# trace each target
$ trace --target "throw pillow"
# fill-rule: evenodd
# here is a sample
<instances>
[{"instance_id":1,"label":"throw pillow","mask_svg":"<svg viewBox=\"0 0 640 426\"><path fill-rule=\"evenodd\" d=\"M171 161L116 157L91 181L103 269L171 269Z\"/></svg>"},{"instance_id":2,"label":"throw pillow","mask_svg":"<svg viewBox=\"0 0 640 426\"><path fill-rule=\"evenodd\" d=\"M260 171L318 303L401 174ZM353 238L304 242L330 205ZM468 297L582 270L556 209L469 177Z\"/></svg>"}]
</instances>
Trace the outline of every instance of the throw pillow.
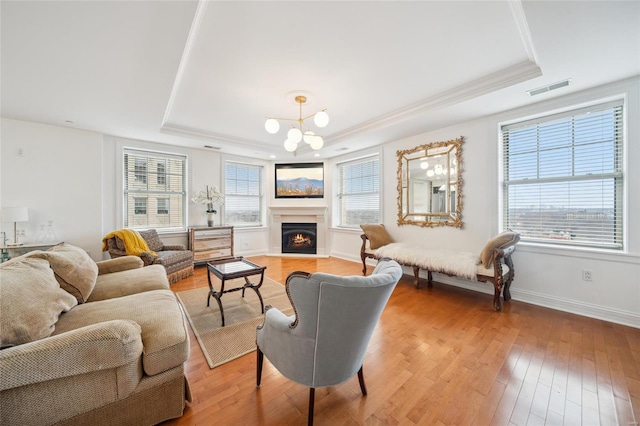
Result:
<instances>
[{"instance_id":1,"label":"throw pillow","mask_svg":"<svg viewBox=\"0 0 640 426\"><path fill-rule=\"evenodd\" d=\"M23 257L15 261L0 265L0 347L3 348L31 342L50 336L53 332L57 321L60 314L69 310L77 304L77 300L73 296L61 289L48 262L43 259L28 257Z\"/></svg>"},{"instance_id":2,"label":"throw pillow","mask_svg":"<svg viewBox=\"0 0 640 426\"><path fill-rule=\"evenodd\" d=\"M75 297L80 304L87 300L94 288L98 274L98 266L84 250L78 247L65 243L61 243L45 251L41 252L35 256L48 260L60 285L60 287Z\"/></svg>"},{"instance_id":3,"label":"throw pillow","mask_svg":"<svg viewBox=\"0 0 640 426\"><path fill-rule=\"evenodd\" d=\"M389 235L386 229L383 224L366 224L360 226L370 242L370 249L376 249L383 246L388 244L394 242L393 238Z\"/></svg>"},{"instance_id":4,"label":"throw pillow","mask_svg":"<svg viewBox=\"0 0 640 426\"><path fill-rule=\"evenodd\" d=\"M493 263L495 255L494 250L508 247L517 243L520 239L520 235L517 233L510 230L507 230L494 237L486 244L481 253L480 256L482 263L485 268L490 268Z\"/></svg>"}]
</instances>

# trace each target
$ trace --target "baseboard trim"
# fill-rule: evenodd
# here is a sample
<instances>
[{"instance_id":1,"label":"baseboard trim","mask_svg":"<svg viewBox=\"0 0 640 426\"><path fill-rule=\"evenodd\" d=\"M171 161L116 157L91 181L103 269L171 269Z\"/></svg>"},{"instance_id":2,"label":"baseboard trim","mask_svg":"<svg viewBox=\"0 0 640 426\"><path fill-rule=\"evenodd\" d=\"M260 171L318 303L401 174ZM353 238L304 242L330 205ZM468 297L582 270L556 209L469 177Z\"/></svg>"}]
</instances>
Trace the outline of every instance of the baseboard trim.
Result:
<instances>
[{"instance_id":1,"label":"baseboard trim","mask_svg":"<svg viewBox=\"0 0 640 426\"><path fill-rule=\"evenodd\" d=\"M606 321L636 328L640 328L640 314L596 305L574 300L552 296L526 290L518 289L517 286L511 286L510 291L513 300L583 316ZM482 293L493 295L493 286L486 283L468 281L434 273L433 281L462 288ZM426 275L423 277L421 270L420 277L426 279ZM413 277L412 271L407 274Z\"/></svg>"}]
</instances>

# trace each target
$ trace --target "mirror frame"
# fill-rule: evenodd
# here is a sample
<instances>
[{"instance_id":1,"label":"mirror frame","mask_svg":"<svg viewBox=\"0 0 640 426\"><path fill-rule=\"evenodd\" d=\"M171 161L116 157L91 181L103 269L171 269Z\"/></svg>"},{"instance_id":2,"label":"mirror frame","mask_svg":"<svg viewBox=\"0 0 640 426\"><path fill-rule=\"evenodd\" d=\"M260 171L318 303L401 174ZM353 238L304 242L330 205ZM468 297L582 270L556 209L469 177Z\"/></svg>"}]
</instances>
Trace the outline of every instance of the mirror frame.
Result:
<instances>
[{"instance_id":1,"label":"mirror frame","mask_svg":"<svg viewBox=\"0 0 640 426\"><path fill-rule=\"evenodd\" d=\"M398 208L397 223L399 226L406 225L414 225L424 227L434 227L449 226L462 229L464 225L462 218L463 199L462 192L463 181L462 174L463 170L462 151L462 146L464 139L461 135L459 138L447 141L424 144L408 150L400 150L396 151L397 161L398 164L397 169L397 204ZM458 169L456 175L456 196L455 217L452 217L452 212L444 213L429 213L421 214L411 213L407 207L407 214L403 214L403 181L405 181L408 189L410 183L408 166L407 169L407 176L403 176L403 163L420 158L407 158L412 154L423 151L428 155L429 150L443 149L442 148L456 149L455 156L456 162ZM445 215L451 218L448 220L430 220L429 217L444 217ZM424 220L407 219L410 216L425 216Z\"/></svg>"}]
</instances>

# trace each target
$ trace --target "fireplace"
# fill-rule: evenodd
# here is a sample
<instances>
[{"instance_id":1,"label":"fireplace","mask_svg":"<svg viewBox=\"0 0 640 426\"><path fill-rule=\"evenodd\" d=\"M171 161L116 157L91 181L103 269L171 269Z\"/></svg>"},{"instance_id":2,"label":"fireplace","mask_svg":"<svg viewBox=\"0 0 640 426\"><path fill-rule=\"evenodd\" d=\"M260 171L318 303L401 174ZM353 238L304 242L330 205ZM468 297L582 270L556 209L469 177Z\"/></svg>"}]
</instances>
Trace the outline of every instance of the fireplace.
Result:
<instances>
[{"instance_id":1,"label":"fireplace","mask_svg":"<svg viewBox=\"0 0 640 426\"><path fill-rule=\"evenodd\" d=\"M317 254L317 223L282 223L282 239L282 245L281 249L282 253L307 254Z\"/></svg>"}]
</instances>

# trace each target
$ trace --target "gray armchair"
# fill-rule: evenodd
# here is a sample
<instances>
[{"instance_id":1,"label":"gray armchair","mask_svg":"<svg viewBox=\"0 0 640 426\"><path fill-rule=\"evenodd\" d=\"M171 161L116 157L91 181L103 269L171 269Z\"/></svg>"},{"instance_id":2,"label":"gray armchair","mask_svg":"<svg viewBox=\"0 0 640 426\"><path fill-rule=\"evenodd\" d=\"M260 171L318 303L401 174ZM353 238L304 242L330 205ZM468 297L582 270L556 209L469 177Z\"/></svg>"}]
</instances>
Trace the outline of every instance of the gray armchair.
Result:
<instances>
[{"instance_id":1,"label":"gray armchair","mask_svg":"<svg viewBox=\"0 0 640 426\"><path fill-rule=\"evenodd\" d=\"M193 257L193 253L184 246L179 244L173 245L165 245L154 228L143 231L139 231L140 236L144 239L150 250L156 253L156 257L150 252L141 252L140 257L146 266L154 264L159 264L163 265L167 273L168 280L171 284L194 274ZM112 259L128 255L123 241L115 235L105 241L107 249Z\"/></svg>"},{"instance_id":2,"label":"gray armchair","mask_svg":"<svg viewBox=\"0 0 640 426\"><path fill-rule=\"evenodd\" d=\"M296 314L288 317L275 308L267 308L264 323L257 329L257 386L260 386L263 361L264 356L287 378L300 384L310 387L308 423L313 424L314 392L316 388L337 385L358 374L362 394L366 395L362 366L369 341L381 314L392 292L402 275L400 264L384 257L378 264L370 277L352 276L345 277L324 273L294 272L288 276L286 283L287 293Z\"/></svg>"}]
</instances>

